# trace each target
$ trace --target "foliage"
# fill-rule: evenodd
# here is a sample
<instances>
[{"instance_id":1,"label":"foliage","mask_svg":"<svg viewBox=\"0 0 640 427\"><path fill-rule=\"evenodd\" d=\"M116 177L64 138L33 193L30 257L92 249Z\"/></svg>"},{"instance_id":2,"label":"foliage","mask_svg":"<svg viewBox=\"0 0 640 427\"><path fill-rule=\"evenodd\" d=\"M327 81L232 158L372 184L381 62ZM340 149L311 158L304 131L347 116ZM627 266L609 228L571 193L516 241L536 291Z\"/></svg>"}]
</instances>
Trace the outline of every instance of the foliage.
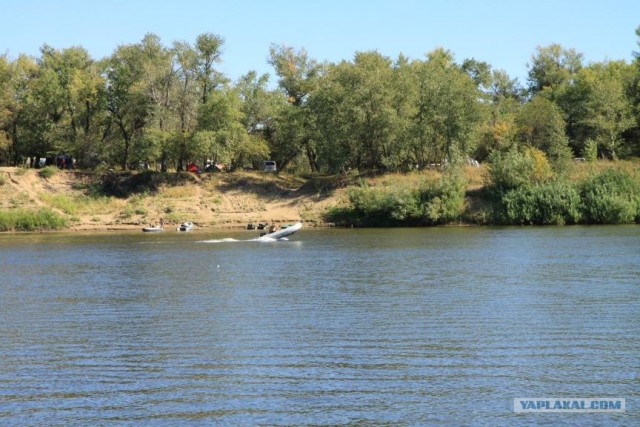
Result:
<instances>
[{"instance_id":1,"label":"foliage","mask_svg":"<svg viewBox=\"0 0 640 427\"><path fill-rule=\"evenodd\" d=\"M581 201L579 191L573 183L565 180L555 180L546 182L540 182L530 186L523 186L509 190L501 199L503 211L498 216L503 223L522 225L555 225L574 224L580 222L581 216Z\"/></svg>"},{"instance_id":2,"label":"foliage","mask_svg":"<svg viewBox=\"0 0 640 427\"><path fill-rule=\"evenodd\" d=\"M50 178L58 172L57 168L53 166L48 166L46 167L41 169L38 173L40 177L46 179Z\"/></svg>"},{"instance_id":3,"label":"foliage","mask_svg":"<svg viewBox=\"0 0 640 427\"><path fill-rule=\"evenodd\" d=\"M542 182L548 179L552 176L551 168L545 154L541 151L535 148L528 148L521 152L516 149L512 149L506 153L494 152L490 159L491 164L489 169L490 185L493 191L498 194L505 194L510 190L522 187L526 187L537 182Z\"/></svg>"},{"instance_id":4,"label":"foliage","mask_svg":"<svg viewBox=\"0 0 640 427\"><path fill-rule=\"evenodd\" d=\"M440 47L418 60L399 55L395 60L376 51L355 52L353 58L336 63L319 63L303 49L271 44L267 58L275 73L275 87L270 87L268 76L249 71L233 84L219 71L225 40L220 36L208 33L198 35L194 42L176 41L167 45L157 35L149 33L137 43L118 45L110 56L95 60L80 46L60 50L44 44L37 58L21 55L15 60L0 54L0 163L16 165L61 153L71 154L80 168L127 169L144 161L166 172L172 168L181 172L191 161L203 166L207 159L238 168L270 158L278 162L279 169L331 173L355 170L366 172L408 171L452 162L455 153L483 161L491 156L510 158L513 148L524 154L526 146L540 150L557 173L567 170L576 154L593 160L594 143L600 155L612 158L640 156L640 56L631 63L610 60L583 65L583 54L556 44L538 47L530 59L527 93L517 80L485 63L469 57L457 62L452 52Z\"/></svg>"},{"instance_id":5,"label":"foliage","mask_svg":"<svg viewBox=\"0 0 640 427\"><path fill-rule=\"evenodd\" d=\"M377 226L383 226L398 225L409 222L416 221L420 213L417 203L417 195L414 189L403 187L390 189L382 187L372 187L366 184L359 187L355 187L349 190L348 195L351 206L351 217L358 225Z\"/></svg>"},{"instance_id":6,"label":"foliage","mask_svg":"<svg viewBox=\"0 0 640 427\"><path fill-rule=\"evenodd\" d=\"M616 224L631 223L640 219L640 181L637 176L633 176L621 170L610 168L587 179L582 185L581 192L585 222L593 224Z\"/></svg>"},{"instance_id":7,"label":"foliage","mask_svg":"<svg viewBox=\"0 0 640 427\"><path fill-rule=\"evenodd\" d=\"M78 211L78 203L74 200L64 194L41 194L40 199L44 202L48 204L52 207L63 212L68 215L75 215Z\"/></svg>"},{"instance_id":8,"label":"foliage","mask_svg":"<svg viewBox=\"0 0 640 427\"><path fill-rule=\"evenodd\" d=\"M425 185L420 195L420 199L422 203L423 216L425 223L431 225L451 223L460 220L463 213L465 190L465 182L460 170L454 170L443 176L436 182Z\"/></svg>"},{"instance_id":9,"label":"foliage","mask_svg":"<svg viewBox=\"0 0 640 427\"><path fill-rule=\"evenodd\" d=\"M582 67L583 54L577 52L573 49L565 49L556 43L545 47L537 46L536 54L532 56L528 79L530 92L535 94L546 91L548 95L556 92L569 82Z\"/></svg>"},{"instance_id":10,"label":"foliage","mask_svg":"<svg viewBox=\"0 0 640 427\"><path fill-rule=\"evenodd\" d=\"M628 87L633 79L634 68L621 61L611 61L606 63L596 64L582 70L577 74L575 83L568 90L566 108L571 113L576 143L579 146L590 140L596 140L604 153L613 159L617 158L620 150L625 144L623 133L637 125L637 114L634 119L632 107L628 94Z\"/></svg>"},{"instance_id":11,"label":"foliage","mask_svg":"<svg viewBox=\"0 0 640 427\"><path fill-rule=\"evenodd\" d=\"M581 154L584 159L589 162L596 162L598 155L598 145L596 141L592 139L588 139L585 144Z\"/></svg>"},{"instance_id":12,"label":"foliage","mask_svg":"<svg viewBox=\"0 0 640 427\"><path fill-rule=\"evenodd\" d=\"M518 128L516 137L518 141L527 146L539 149L546 154L549 159L557 166L566 166L567 162L573 157L568 144L568 139L565 132L565 123L562 111L557 105L547 99L543 96L539 95L532 99L521 108L516 120Z\"/></svg>"},{"instance_id":13,"label":"foliage","mask_svg":"<svg viewBox=\"0 0 640 427\"><path fill-rule=\"evenodd\" d=\"M334 210L330 215L331 219L338 222L369 226L420 225L434 225L451 223L459 220L463 214L465 187L461 172L455 171L442 176L439 180L432 182L427 182L417 187L409 182L405 181L391 185L373 186L363 183L359 186L349 189L348 194L350 206L339 210Z\"/></svg>"},{"instance_id":14,"label":"foliage","mask_svg":"<svg viewBox=\"0 0 640 427\"><path fill-rule=\"evenodd\" d=\"M405 171L451 160L456 149L466 155L474 150L477 139L476 131L484 116L484 106L477 101L481 96L475 81L456 63L449 52L440 49L430 53L427 60L409 63L402 56L395 62L377 52L358 52L353 61L329 66L316 91L310 96L309 111L313 116L320 166L330 173L346 169L390 171Z\"/></svg>"},{"instance_id":15,"label":"foliage","mask_svg":"<svg viewBox=\"0 0 640 427\"><path fill-rule=\"evenodd\" d=\"M44 208L37 210L16 209L10 210L0 210L0 231L27 231L56 230L66 227L67 222L63 217L48 209Z\"/></svg>"},{"instance_id":16,"label":"foliage","mask_svg":"<svg viewBox=\"0 0 640 427\"><path fill-rule=\"evenodd\" d=\"M620 169L611 168L591 176L582 183L577 183L564 178L536 182L529 184L521 182L498 195L499 199L494 216L496 222L508 224L529 225L557 225L583 223L598 224L612 224L629 223L640 219L640 182L638 178Z\"/></svg>"}]
</instances>

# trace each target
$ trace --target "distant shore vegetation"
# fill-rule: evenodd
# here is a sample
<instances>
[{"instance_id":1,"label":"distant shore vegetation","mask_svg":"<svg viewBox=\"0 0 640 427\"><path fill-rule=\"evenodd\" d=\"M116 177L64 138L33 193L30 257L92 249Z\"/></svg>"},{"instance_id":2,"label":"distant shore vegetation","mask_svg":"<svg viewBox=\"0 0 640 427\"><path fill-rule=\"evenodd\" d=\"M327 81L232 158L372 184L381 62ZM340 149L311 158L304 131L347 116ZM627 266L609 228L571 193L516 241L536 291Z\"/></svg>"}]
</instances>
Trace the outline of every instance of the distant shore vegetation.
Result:
<instances>
[{"instance_id":1,"label":"distant shore vegetation","mask_svg":"<svg viewBox=\"0 0 640 427\"><path fill-rule=\"evenodd\" d=\"M406 186L400 184L384 186L355 185L348 192L348 204L335 209L328 215L338 223L366 225L434 225L460 222L510 224L567 224L626 223L639 221L638 168L613 168L578 177L572 171L577 162L592 164L600 160L632 160L640 156L640 55L636 53L632 61L619 60L585 63L582 53L556 44L538 47L530 57L527 82L521 82L478 58L457 59L446 48L428 52L423 59L391 58L374 51L355 52L353 58L336 63L318 63L302 48L272 44L267 59L274 68L276 83L250 70L234 83L219 71L225 40L219 35L204 32L193 43L174 42L166 46L156 34L147 34L140 42L117 46L109 57L94 60L81 45L60 49L44 44L38 57L0 55L0 165L42 168L41 176L54 173L49 167L74 168L92 171L146 169L161 172L186 170L192 165L219 170L258 169L266 159L275 161L279 170L299 174L394 174L436 169L444 171L439 179ZM460 169L478 162L488 165L489 179L470 198L483 201L480 208L469 211L469 186ZM34 218L47 218L48 212L34 211ZM61 226L53 216L50 229ZM1 219L11 225L10 214ZM634 32L640 40L640 27Z\"/></svg>"}]
</instances>

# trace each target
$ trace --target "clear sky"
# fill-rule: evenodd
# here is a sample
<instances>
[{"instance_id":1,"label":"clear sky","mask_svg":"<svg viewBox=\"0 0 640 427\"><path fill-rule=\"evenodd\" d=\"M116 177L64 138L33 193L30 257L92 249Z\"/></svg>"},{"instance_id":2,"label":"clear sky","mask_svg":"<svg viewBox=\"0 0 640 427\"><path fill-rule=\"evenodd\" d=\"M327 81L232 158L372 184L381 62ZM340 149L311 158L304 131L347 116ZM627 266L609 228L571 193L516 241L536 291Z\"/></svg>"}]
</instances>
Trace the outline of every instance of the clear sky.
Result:
<instances>
[{"instance_id":1,"label":"clear sky","mask_svg":"<svg viewBox=\"0 0 640 427\"><path fill-rule=\"evenodd\" d=\"M13 59L22 53L39 57L39 48L45 43L60 49L79 45L87 49L95 60L109 56L118 45L139 42L148 31L157 34L167 47L177 40L194 43L198 34L209 32L225 38L220 70L233 80L251 70L274 75L266 60L271 43L306 49L311 58L321 61L338 62L344 59L351 60L357 51L375 50L394 59L401 53L412 59L422 59L426 53L440 47L450 50L458 62L471 57L488 63L495 69L505 70L511 77L526 83L527 66L537 47L556 43L582 53L587 63L610 59L632 61L634 51L640 51L635 31L640 24L640 0L528 0L315 0L101 0L0 0L0 51Z\"/></svg>"}]
</instances>

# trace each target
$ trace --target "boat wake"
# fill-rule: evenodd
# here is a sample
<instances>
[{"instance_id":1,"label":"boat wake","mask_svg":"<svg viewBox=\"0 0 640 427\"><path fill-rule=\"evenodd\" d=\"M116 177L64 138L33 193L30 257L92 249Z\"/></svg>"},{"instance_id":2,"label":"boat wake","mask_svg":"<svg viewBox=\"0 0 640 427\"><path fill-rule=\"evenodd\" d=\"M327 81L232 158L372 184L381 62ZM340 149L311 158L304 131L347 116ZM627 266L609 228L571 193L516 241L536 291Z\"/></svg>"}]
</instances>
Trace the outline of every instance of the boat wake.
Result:
<instances>
[{"instance_id":1,"label":"boat wake","mask_svg":"<svg viewBox=\"0 0 640 427\"><path fill-rule=\"evenodd\" d=\"M261 235L260 237L244 240L239 240L231 238L218 239L198 241L201 243L217 243L240 242L265 242L288 241L287 237L293 234L302 228L302 223L300 222L295 223L295 224L281 228L280 230L274 231L270 233Z\"/></svg>"},{"instance_id":2,"label":"boat wake","mask_svg":"<svg viewBox=\"0 0 640 427\"><path fill-rule=\"evenodd\" d=\"M203 240L196 242L199 243L224 243L239 242L246 241L244 240L240 240L232 238L223 238L225 239L221 239Z\"/></svg>"},{"instance_id":3,"label":"boat wake","mask_svg":"<svg viewBox=\"0 0 640 427\"><path fill-rule=\"evenodd\" d=\"M230 243L251 242L270 242L285 241L289 241L289 239L285 237L277 238L273 238L265 236L261 236L261 237L243 240L236 239L232 238L217 239L205 240L198 241L197 243Z\"/></svg>"}]
</instances>

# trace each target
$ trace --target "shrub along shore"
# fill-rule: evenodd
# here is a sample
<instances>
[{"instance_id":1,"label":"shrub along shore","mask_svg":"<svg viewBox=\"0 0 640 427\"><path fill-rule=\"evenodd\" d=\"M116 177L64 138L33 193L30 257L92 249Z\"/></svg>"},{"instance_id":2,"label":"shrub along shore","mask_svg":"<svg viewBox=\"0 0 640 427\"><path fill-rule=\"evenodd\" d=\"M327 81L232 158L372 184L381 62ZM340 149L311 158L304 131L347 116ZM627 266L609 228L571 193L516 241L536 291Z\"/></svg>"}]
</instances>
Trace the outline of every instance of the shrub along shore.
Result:
<instances>
[{"instance_id":1,"label":"shrub along shore","mask_svg":"<svg viewBox=\"0 0 640 427\"><path fill-rule=\"evenodd\" d=\"M514 151L493 156L484 185L476 189L470 186L461 167L451 167L435 180L419 182L401 181L373 186L365 182L348 190L348 204L330 210L327 214L331 221L341 225L364 226L421 226L463 224L490 225L557 225L580 224L627 224L640 222L640 169L637 162L604 162L575 165L570 163L552 166L540 150L533 148L522 152Z\"/></svg>"}]
</instances>

